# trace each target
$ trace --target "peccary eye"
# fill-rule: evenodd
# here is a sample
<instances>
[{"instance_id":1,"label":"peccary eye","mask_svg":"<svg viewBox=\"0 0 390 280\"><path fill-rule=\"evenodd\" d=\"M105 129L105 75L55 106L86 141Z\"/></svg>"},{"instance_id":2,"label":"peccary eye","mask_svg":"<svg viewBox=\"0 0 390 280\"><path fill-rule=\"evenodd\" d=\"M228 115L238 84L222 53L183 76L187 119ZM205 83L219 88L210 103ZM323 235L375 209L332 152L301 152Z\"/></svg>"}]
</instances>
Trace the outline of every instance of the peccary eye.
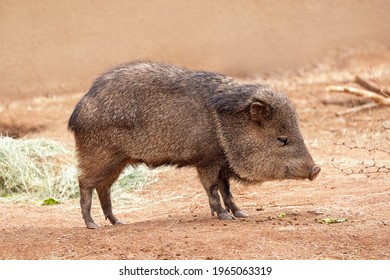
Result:
<instances>
[{"instance_id":1,"label":"peccary eye","mask_svg":"<svg viewBox=\"0 0 390 280\"><path fill-rule=\"evenodd\" d=\"M277 137L277 140L283 145L281 146L286 146L288 143L289 142L287 137L281 136L282 137Z\"/></svg>"}]
</instances>

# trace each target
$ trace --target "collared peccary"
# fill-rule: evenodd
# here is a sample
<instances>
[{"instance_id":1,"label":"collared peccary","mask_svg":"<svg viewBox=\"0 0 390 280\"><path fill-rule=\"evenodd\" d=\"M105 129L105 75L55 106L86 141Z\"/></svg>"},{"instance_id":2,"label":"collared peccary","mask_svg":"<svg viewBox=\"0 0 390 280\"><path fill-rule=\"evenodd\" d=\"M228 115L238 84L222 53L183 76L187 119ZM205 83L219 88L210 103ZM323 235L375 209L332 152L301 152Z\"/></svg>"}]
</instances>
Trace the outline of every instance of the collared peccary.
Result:
<instances>
[{"instance_id":1,"label":"collared peccary","mask_svg":"<svg viewBox=\"0 0 390 280\"><path fill-rule=\"evenodd\" d=\"M79 181L82 215L88 228L98 228L90 215L93 189L96 189L106 218L113 224L121 224L112 212L110 188L126 165L136 165L143 162L152 168L163 165L194 166L207 193L212 215L216 212L220 219L246 218L248 216L236 206L230 191L229 179L247 182L259 182L284 179L315 179L321 169L315 164L306 147L298 126L297 115L287 96L261 84L240 83L222 74L184 69L167 64L141 61L122 64L100 75L93 83L89 91L77 104L69 120L68 128L74 133L79 164ZM220 204L221 194L225 207Z\"/></svg>"}]
</instances>

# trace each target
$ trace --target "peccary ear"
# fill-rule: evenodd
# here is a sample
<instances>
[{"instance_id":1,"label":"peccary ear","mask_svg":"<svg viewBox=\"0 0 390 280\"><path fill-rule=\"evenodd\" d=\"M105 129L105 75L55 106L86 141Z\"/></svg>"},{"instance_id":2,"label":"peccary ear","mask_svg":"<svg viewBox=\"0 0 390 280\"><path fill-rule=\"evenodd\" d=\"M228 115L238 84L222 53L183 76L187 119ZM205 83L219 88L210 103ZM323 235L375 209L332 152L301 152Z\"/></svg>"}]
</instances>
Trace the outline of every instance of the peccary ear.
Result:
<instances>
[{"instance_id":1,"label":"peccary ear","mask_svg":"<svg viewBox=\"0 0 390 280\"><path fill-rule=\"evenodd\" d=\"M255 100L257 101L253 101L250 105L250 111L251 119L257 122L262 122L266 120L271 120L273 116L273 109L271 105L265 102L260 100Z\"/></svg>"},{"instance_id":2,"label":"peccary ear","mask_svg":"<svg viewBox=\"0 0 390 280\"><path fill-rule=\"evenodd\" d=\"M212 95L210 99L212 107L216 109L218 113L226 113L233 114L244 111L248 108L248 105L251 101L251 96L259 89L258 85L235 85L225 90Z\"/></svg>"}]
</instances>

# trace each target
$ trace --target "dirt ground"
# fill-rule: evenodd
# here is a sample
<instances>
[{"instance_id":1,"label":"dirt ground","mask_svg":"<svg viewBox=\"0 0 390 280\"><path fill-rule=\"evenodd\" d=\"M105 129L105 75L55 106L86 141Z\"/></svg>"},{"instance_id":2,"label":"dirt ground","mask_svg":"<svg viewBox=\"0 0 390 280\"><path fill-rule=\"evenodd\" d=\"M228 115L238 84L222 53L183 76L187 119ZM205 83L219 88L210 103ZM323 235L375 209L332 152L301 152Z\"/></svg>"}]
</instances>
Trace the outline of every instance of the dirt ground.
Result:
<instances>
[{"instance_id":1,"label":"dirt ground","mask_svg":"<svg viewBox=\"0 0 390 280\"><path fill-rule=\"evenodd\" d=\"M112 226L105 219L95 196L92 215L101 227L98 231L85 229L77 200L70 200L54 206L6 203L0 204L0 259L352 259L390 259L390 107L381 107L340 116L335 115L361 103L362 99L342 93L330 93L325 91L325 86L352 84L356 73L368 79L373 79L383 87L390 87L390 49L379 48L374 52L348 51L335 55L305 69L269 77L265 81L286 92L296 106L300 119L302 132L313 158L323 169L316 181L291 181L271 182L250 186L233 183L233 191L237 204L250 215L247 219L231 221L220 221L215 217L211 217L206 195L193 168L168 169L158 173L158 181L129 194L129 199L114 201L114 210L118 217L126 225ZM73 147L73 137L66 129L67 119L82 93L68 95L46 96L11 100L0 107L0 131L16 137L46 137L62 141ZM320 221L326 218L342 218L347 220L341 223L326 224ZM367 174L345 174L350 172Z\"/></svg>"},{"instance_id":2,"label":"dirt ground","mask_svg":"<svg viewBox=\"0 0 390 280\"><path fill-rule=\"evenodd\" d=\"M386 0L353 0L331 3L327 0L300 0L298 4L288 0L270 1L266 0L246 1L203 0L193 1L169 0L140 1L134 0L65 1L37 0L33 2L22 0L4 1L0 2L0 78L0 102L8 97L31 97L35 94L57 94L75 92L87 88L94 77L106 68L127 60L149 59L163 61L192 68L213 70L240 77L263 75L274 71L290 69L315 62L330 51L352 46L362 48L372 44L390 45L390 16L390 2Z\"/></svg>"}]
</instances>

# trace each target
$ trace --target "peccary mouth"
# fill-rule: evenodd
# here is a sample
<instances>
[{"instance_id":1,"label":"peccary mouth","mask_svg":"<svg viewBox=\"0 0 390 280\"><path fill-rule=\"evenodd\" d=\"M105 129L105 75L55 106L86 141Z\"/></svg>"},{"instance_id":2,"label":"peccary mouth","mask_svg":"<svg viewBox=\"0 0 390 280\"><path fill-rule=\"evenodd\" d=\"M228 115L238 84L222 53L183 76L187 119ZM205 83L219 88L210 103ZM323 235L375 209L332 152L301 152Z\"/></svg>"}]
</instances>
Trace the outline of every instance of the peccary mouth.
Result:
<instances>
[{"instance_id":1,"label":"peccary mouth","mask_svg":"<svg viewBox=\"0 0 390 280\"><path fill-rule=\"evenodd\" d=\"M308 175L303 175L307 172L305 172L302 174L295 174L298 172L292 172L288 166L285 166L284 169L284 178L287 179L308 179L311 181L312 181L317 178L318 174L320 173L321 169L318 165L314 165L310 171ZM298 173L300 173L299 171Z\"/></svg>"}]
</instances>

